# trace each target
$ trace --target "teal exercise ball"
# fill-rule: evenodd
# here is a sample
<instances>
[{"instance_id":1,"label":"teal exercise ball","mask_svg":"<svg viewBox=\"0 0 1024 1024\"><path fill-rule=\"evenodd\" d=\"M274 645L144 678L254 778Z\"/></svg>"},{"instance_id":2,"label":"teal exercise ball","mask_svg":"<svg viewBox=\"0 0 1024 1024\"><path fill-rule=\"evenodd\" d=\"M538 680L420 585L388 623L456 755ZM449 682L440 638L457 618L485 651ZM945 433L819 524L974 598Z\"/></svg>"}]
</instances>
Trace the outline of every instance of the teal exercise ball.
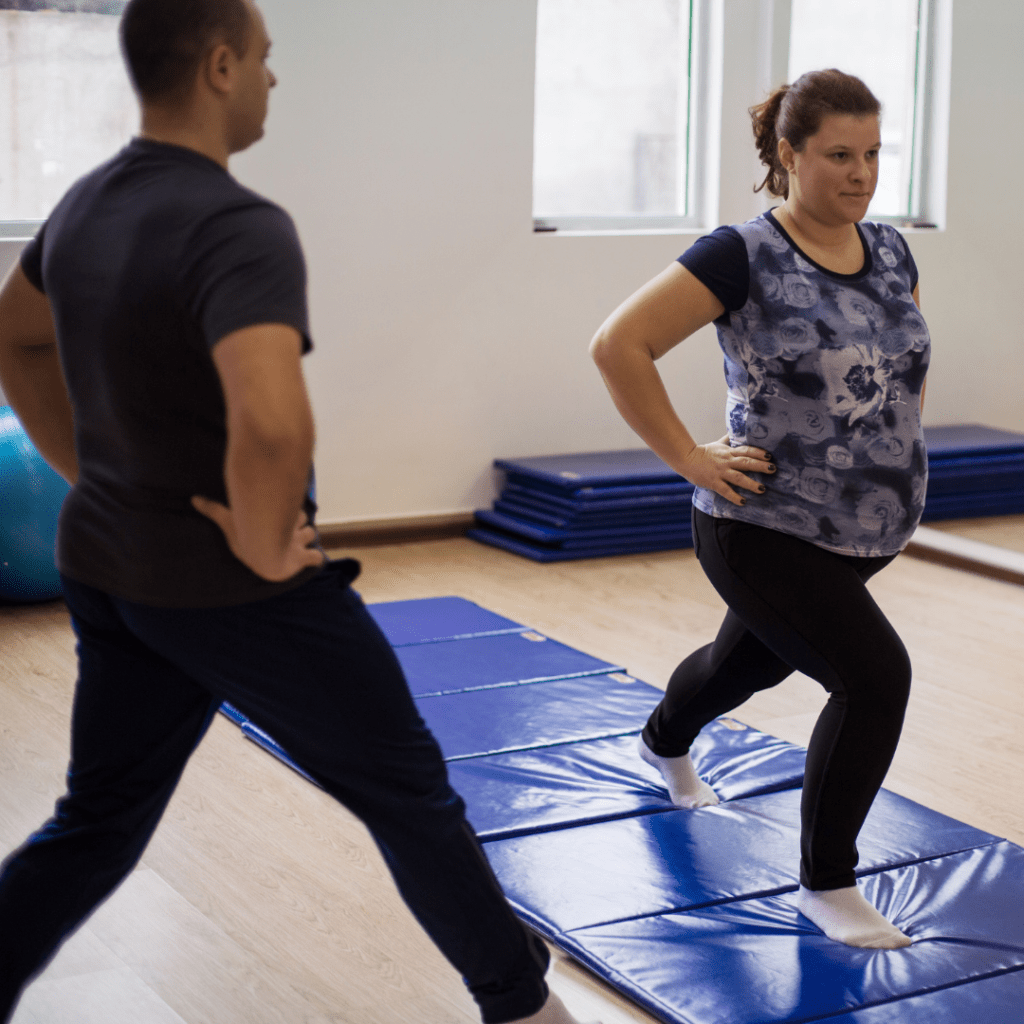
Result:
<instances>
[{"instance_id":1,"label":"teal exercise ball","mask_svg":"<svg viewBox=\"0 0 1024 1024\"><path fill-rule=\"evenodd\" d=\"M42 459L9 406L1 406L0 411L0 600L23 602L50 600L61 596L61 587L54 559L58 514L70 486Z\"/></svg>"}]
</instances>

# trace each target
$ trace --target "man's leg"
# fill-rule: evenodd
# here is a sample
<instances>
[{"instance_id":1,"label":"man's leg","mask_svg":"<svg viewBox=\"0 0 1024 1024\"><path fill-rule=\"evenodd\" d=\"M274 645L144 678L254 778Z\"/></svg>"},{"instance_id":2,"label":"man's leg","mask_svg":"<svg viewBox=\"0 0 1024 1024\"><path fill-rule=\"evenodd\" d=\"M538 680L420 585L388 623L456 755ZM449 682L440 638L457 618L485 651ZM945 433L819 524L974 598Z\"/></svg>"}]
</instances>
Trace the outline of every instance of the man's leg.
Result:
<instances>
[{"instance_id":1,"label":"man's leg","mask_svg":"<svg viewBox=\"0 0 1024 1024\"><path fill-rule=\"evenodd\" d=\"M393 651L348 583L355 573L354 563L338 562L301 588L267 600L233 608L194 611L121 605L128 626L150 648L157 650L204 686L220 694L271 735L329 792L363 820L376 840L408 905L443 953L465 979L488 1024L518 1020L536 1012L546 999L547 948L514 917L464 816L464 803L450 786L438 746L419 715Z\"/></svg>"},{"instance_id":2,"label":"man's leg","mask_svg":"<svg viewBox=\"0 0 1024 1024\"><path fill-rule=\"evenodd\" d=\"M93 589L65 580L65 593L78 637L79 674L71 722L71 753L66 793L58 802L53 817L5 860L0 875L0 1021L7 1020L25 984L47 964L62 943L135 866L159 820L190 755L207 729L218 703L162 658L155 656L125 630L109 598Z\"/></svg>"}]
</instances>

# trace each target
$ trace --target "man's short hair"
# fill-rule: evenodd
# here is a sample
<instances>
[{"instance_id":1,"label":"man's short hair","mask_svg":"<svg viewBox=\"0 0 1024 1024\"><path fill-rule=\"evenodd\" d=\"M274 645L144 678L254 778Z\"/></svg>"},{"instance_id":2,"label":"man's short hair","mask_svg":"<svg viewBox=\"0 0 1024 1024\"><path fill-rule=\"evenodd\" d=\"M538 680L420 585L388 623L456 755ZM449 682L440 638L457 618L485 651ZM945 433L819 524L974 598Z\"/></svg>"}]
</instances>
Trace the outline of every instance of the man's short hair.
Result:
<instances>
[{"instance_id":1,"label":"man's short hair","mask_svg":"<svg viewBox=\"0 0 1024 1024\"><path fill-rule=\"evenodd\" d=\"M217 44L227 44L240 57L245 55L250 33L252 16L246 0L130 0L125 9L120 26L121 47L132 84L143 101L177 100L187 96L204 59Z\"/></svg>"}]
</instances>

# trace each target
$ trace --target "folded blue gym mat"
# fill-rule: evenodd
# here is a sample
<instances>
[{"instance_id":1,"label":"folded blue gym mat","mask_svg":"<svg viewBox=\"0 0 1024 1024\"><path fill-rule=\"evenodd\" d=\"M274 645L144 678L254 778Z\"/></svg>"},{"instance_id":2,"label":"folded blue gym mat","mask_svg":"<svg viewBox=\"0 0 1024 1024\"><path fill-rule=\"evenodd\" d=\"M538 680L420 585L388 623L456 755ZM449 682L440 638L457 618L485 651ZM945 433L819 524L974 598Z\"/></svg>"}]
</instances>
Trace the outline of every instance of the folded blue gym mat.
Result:
<instances>
[{"instance_id":1,"label":"folded blue gym mat","mask_svg":"<svg viewBox=\"0 0 1024 1024\"><path fill-rule=\"evenodd\" d=\"M397 647L395 651L404 671L412 693L418 697L555 679L620 671L622 667L583 653L533 631L477 636L453 640Z\"/></svg>"},{"instance_id":2,"label":"folded blue gym mat","mask_svg":"<svg viewBox=\"0 0 1024 1024\"><path fill-rule=\"evenodd\" d=\"M1001 841L964 852L897 867L865 877L861 883L868 899L916 940L912 947L894 951L857 950L831 942L795 910L795 892L747 897L700 908L585 928L564 936L559 945L661 1019L682 1024L754 1024L835 1020L848 1024L891 1024L943 1020L953 1024L1018 1024L1024 1011L1024 928L1024 849ZM950 1005L970 1009L969 1016L944 1015L948 993ZM991 979L1005 978L1000 989L990 990ZM982 987L975 993L965 991L975 980ZM1016 1016L1009 1015L1016 989Z\"/></svg>"},{"instance_id":3,"label":"folded blue gym mat","mask_svg":"<svg viewBox=\"0 0 1024 1024\"><path fill-rule=\"evenodd\" d=\"M880 791L858 840L860 883L871 902L915 940L910 948L885 952L851 948L828 940L795 910L803 749L724 718L710 724L692 748L695 765L723 799L720 805L689 812L672 807L659 775L635 754L636 736L660 692L554 640L529 641L527 629L457 597L369 606L403 656L442 652L417 664L428 689L443 680L447 693L416 699L445 751L453 784L463 795L488 857L518 913L544 936L668 1024L760 1024L825 1020L857 1024L1021 1024L1024 1006L1024 849L889 792ZM273 739L227 705L223 709L256 742L301 772ZM563 678L518 679L545 662L544 672L570 668ZM530 643L554 656L551 660L519 657Z\"/></svg>"},{"instance_id":4,"label":"folded blue gym mat","mask_svg":"<svg viewBox=\"0 0 1024 1024\"><path fill-rule=\"evenodd\" d=\"M638 729L624 736L572 742L462 760L449 765L452 783L466 801L468 818L483 841L605 820L674 809L659 772L636 756ZM724 801L802 786L805 750L729 719L719 719L706 726L690 751L696 768Z\"/></svg>"},{"instance_id":5,"label":"folded blue gym mat","mask_svg":"<svg viewBox=\"0 0 1024 1024\"><path fill-rule=\"evenodd\" d=\"M630 450L495 460L495 466L506 472L506 483L492 510L478 510L476 526L467 533L472 538L540 562L658 551L692 546L688 507L693 488L647 448ZM975 425L924 428L929 457L929 482L923 521L1024 512L1024 434Z\"/></svg>"},{"instance_id":6,"label":"folded blue gym mat","mask_svg":"<svg viewBox=\"0 0 1024 1024\"><path fill-rule=\"evenodd\" d=\"M418 699L418 709L438 741L447 761L469 758L639 732L663 693L620 672L461 692Z\"/></svg>"},{"instance_id":7,"label":"folded blue gym mat","mask_svg":"<svg viewBox=\"0 0 1024 1024\"><path fill-rule=\"evenodd\" d=\"M542 934L558 943L560 935L582 928L796 889L798 882L801 790L794 789L729 801L697 811L677 809L487 842L484 849L506 893L520 915ZM998 838L884 790L877 797L858 840L860 875L996 843Z\"/></svg>"},{"instance_id":8,"label":"folded blue gym mat","mask_svg":"<svg viewBox=\"0 0 1024 1024\"><path fill-rule=\"evenodd\" d=\"M393 647L478 636L522 632L527 628L463 598L455 596L439 597L371 604L365 606Z\"/></svg>"}]
</instances>

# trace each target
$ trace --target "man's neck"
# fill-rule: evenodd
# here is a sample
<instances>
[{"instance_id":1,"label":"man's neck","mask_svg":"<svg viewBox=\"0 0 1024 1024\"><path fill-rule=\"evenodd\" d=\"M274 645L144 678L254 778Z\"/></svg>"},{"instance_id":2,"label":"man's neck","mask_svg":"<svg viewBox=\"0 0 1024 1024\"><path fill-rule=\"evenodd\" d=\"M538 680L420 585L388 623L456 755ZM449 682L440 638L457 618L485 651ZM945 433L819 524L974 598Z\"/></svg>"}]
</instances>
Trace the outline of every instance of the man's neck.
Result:
<instances>
[{"instance_id":1,"label":"man's neck","mask_svg":"<svg viewBox=\"0 0 1024 1024\"><path fill-rule=\"evenodd\" d=\"M185 114L177 112L172 113L158 108L143 109L139 137L147 140L181 147L200 153L227 169L230 154L221 134L203 117L192 112Z\"/></svg>"}]
</instances>

